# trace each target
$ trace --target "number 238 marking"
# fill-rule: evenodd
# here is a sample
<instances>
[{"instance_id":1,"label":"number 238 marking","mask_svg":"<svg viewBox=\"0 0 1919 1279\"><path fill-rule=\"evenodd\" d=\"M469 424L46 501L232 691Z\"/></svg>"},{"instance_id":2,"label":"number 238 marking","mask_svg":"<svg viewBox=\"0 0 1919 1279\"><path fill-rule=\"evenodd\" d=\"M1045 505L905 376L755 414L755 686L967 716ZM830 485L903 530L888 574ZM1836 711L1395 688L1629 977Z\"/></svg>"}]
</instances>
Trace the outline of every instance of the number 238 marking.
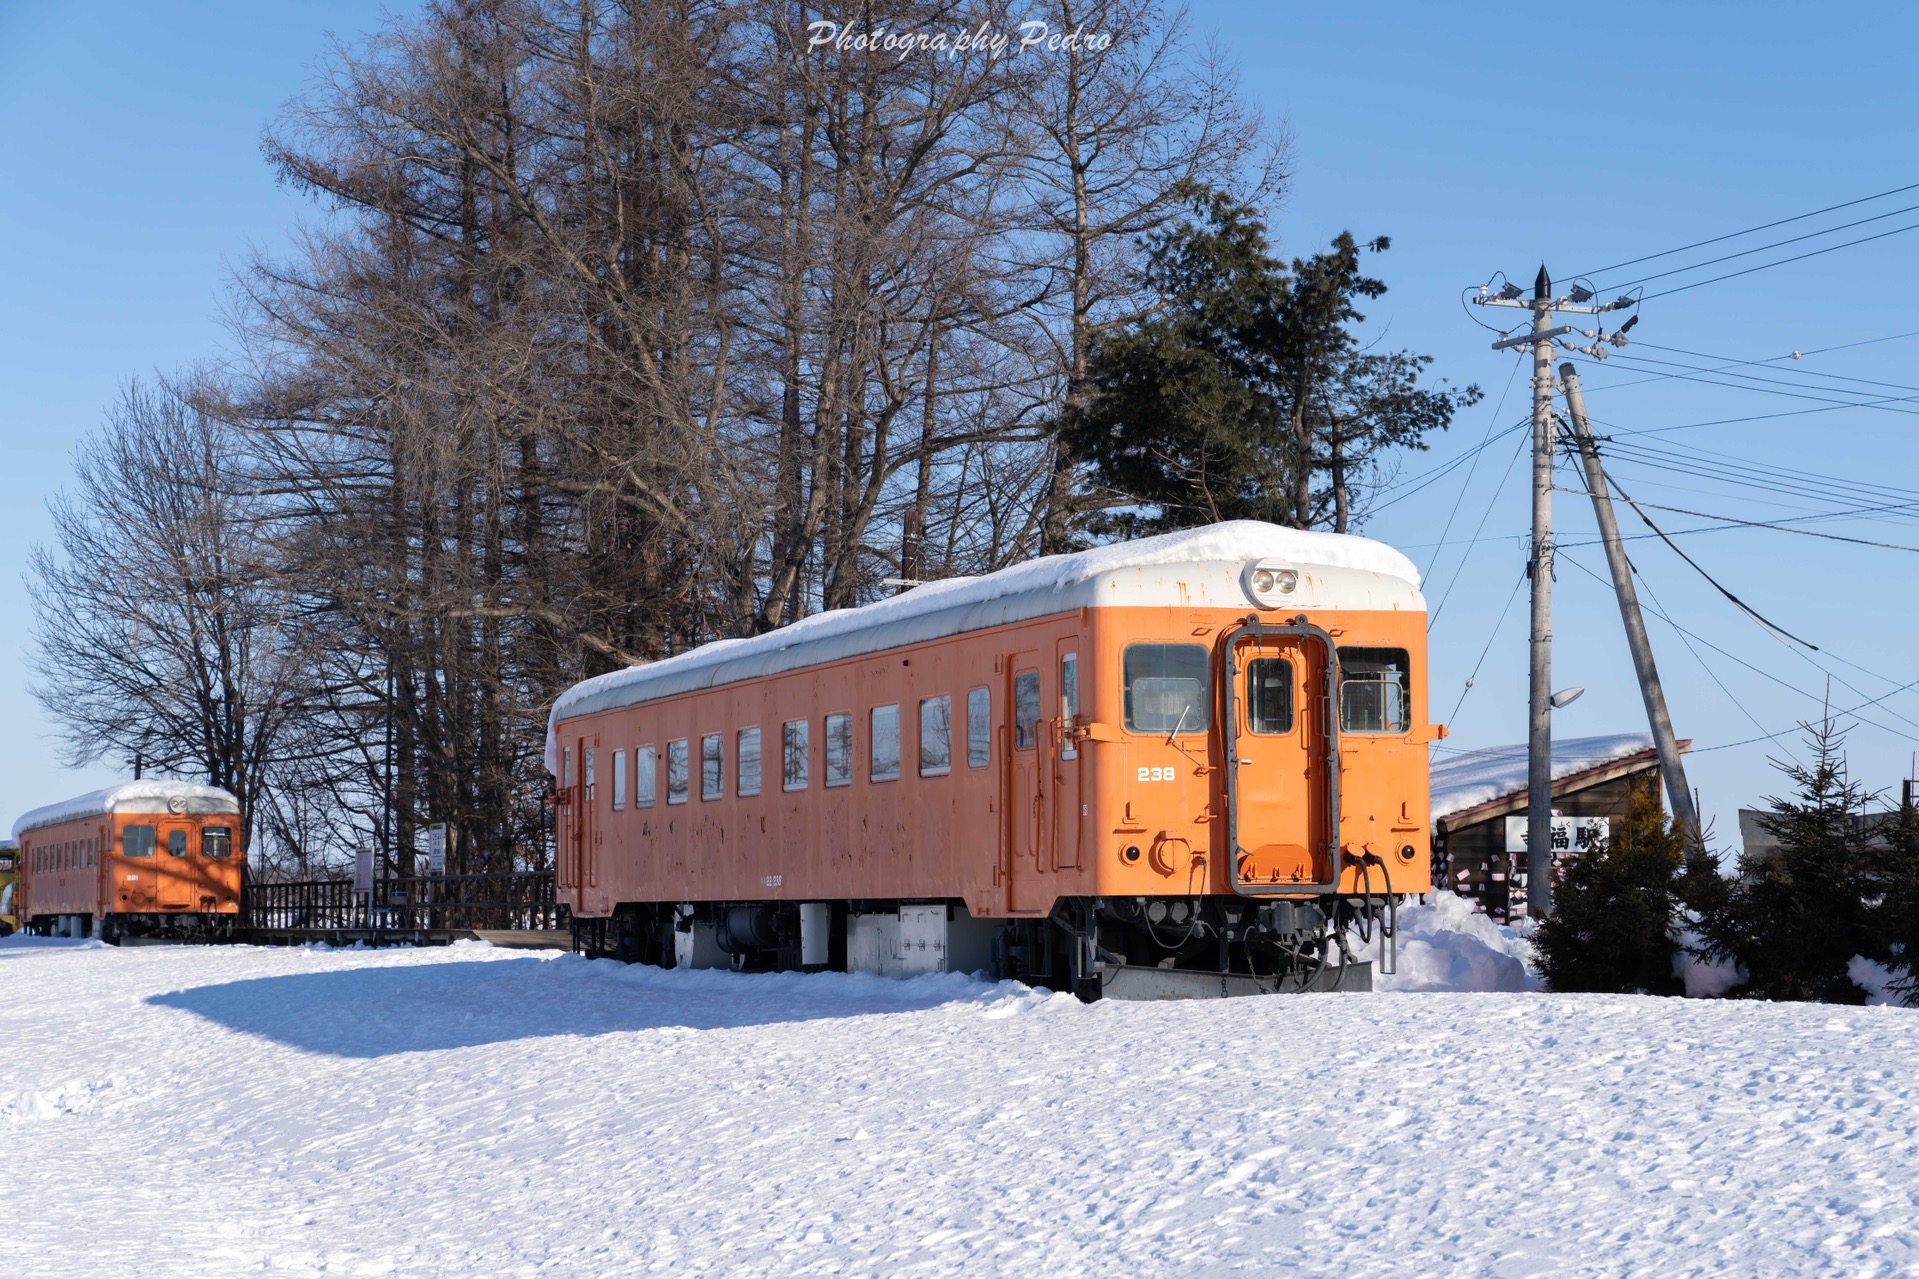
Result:
<instances>
[{"instance_id":1,"label":"number 238 marking","mask_svg":"<svg viewBox=\"0 0 1919 1279\"><path fill-rule=\"evenodd\" d=\"M1150 782L1171 782L1175 780L1176 769L1172 767L1141 767L1138 771L1138 781L1143 783Z\"/></svg>"}]
</instances>

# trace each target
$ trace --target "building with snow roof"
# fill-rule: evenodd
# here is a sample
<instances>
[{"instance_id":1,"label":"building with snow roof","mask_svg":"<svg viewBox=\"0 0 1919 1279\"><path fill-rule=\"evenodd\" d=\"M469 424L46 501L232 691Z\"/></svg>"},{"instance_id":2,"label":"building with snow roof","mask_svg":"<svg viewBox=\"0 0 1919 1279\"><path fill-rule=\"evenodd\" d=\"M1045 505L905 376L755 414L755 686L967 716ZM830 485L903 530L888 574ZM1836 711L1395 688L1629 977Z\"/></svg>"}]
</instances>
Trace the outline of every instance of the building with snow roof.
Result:
<instances>
[{"instance_id":1,"label":"building with snow roof","mask_svg":"<svg viewBox=\"0 0 1919 1279\"><path fill-rule=\"evenodd\" d=\"M1513 850L1508 832L1508 817L1522 824L1527 814L1528 747L1521 743L1454 753L1435 759L1431 767L1432 813L1435 825L1434 880L1475 903L1478 910L1505 922L1524 915L1526 858L1523 849ZM1573 855L1593 837L1604 837L1612 821L1624 818L1632 788L1646 781L1661 785L1657 754L1650 735L1636 733L1554 740L1553 747L1553 811L1566 838L1556 855ZM1680 742L1681 751L1691 748L1688 740Z\"/></svg>"}]
</instances>

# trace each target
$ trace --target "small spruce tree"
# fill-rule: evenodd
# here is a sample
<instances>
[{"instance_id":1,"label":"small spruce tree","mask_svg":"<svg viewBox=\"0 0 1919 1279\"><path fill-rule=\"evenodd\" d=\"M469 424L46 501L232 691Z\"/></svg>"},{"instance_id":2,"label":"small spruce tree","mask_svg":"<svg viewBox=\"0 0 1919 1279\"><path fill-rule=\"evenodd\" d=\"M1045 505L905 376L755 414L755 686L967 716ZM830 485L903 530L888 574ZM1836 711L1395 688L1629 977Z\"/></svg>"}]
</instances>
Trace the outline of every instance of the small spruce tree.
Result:
<instances>
[{"instance_id":1,"label":"small spruce tree","mask_svg":"<svg viewBox=\"0 0 1919 1279\"><path fill-rule=\"evenodd\" d=\"M1554 879L1554 911L1532 935L1539 968L1553 990L1567 992L1677 994L1681 988L1672 971L1677 950L1676 929L1690 842L1687 832L1665 814L1655 785L1648 781L1631 791L1627 812L1606 843L1560 864Z\"/></svg>"},{"instance_id":2,"label":"small spruce tree","mask_svg":"<svg viewBox=\"0 0 1919 1279\"><path fill-rule=\"evenodd\" d=\"M1702 928L1712 957L1734 959L1744 968L1748 980L1733 994L1762 999L1861 1003L1865 996L1846 972L1852 957L1875 951L1868 898L1873 895L1876 859L1856 822L1868 797L1848 776L1843 750L1844 731L1828 719L1808 729L1809 763L1773 761L1794 786L1793 796L1768 798L1769 812L1760 822L1777 843L1776 851L1747 862L1718 907L1702 914Z\"/></svg>"},{"instance_id":3,"label":"small spruce tree","mask_svg":"<svg viewBox=\"0 0 1919 1279\"><path fill-rule=\"evenodd\" d=\"M1872 906L1875 958L1880 958L1897 974L1890 989L1910 1006L1919 1006L1919 809L1903 801L1899 809L1873 833L1877 844L1876 893Z\"/></svg>"}]
</instances>

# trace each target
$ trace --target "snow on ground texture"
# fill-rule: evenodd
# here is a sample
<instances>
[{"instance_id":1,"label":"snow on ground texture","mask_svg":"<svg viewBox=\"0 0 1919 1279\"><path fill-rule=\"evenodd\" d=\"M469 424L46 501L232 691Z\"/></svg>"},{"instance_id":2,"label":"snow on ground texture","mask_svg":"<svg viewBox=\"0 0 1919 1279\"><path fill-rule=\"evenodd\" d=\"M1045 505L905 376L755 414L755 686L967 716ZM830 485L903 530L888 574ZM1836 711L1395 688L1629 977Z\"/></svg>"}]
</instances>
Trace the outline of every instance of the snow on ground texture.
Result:
<instances>
[{"instance_id":1,"label":"snow on ground texture","mask_svg":"<svg viewBox=\"0 0 1919 1279\"><path fill-rule=\"evenodd\" d=\"M1919 1114L1912 1103L1919 1016L1903 1010L1526 994L1351 994L1167 1004L1096 1004L966 980L674 973L478 947L377 951L0 946L0 1204L0 1272L131 1276L322 1275L479 1276L1010 1274L1636 1275L1906 1273L1919 1262Z\"/></svg>"}]
</instances>

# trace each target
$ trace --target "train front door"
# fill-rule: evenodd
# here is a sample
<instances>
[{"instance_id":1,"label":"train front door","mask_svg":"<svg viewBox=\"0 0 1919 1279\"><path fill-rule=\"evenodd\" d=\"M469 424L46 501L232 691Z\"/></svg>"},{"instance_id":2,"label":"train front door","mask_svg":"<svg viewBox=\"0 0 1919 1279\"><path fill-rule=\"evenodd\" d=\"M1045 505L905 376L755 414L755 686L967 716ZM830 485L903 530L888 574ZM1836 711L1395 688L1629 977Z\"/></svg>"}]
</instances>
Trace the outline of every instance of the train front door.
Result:
<instances>
[{"instance_id":1,"label":"train front door","mask_svg":"<svg viewBox=\"0 0 1919 1279\"><path fill-rule=\"evenodd\" d=\"M1005 664L1007 677L1005 705L1010 709L1005 739L1009 748L1002 752L1006 863L1005 868L1007 908L1014 911L1041 911L1048 907L1056 894L1048 878L1050 855L1046 834L1050 827L1046 806L1048 798L1047 754L1041 741L1043 708L1047 705L1045 665L1039 652L1028 651L1012 655Z\"/></svg>"},{"instance_id":2,"label":"train front door","mask_svg":"<svg viewBox=\"0 0 1919 1279\"><path fill-rule=\"evenodd\" d=\"M190 821L161 819L158 823L155 871L158 881L158 904L162 910L181 910L198 908L200 851L194 845L196 832Z\"/></svg>"},{"instance_id":3,"label":"train front door","mask_svg":"<svg viewBox=\"0 0 1919 1279\"><path fill-rule=\"evenodd\" d=\"M1330 771L1337 768L1329 691L1330 645L1313 635L1252 633L1234 640L1229 669L1233 695L1232 804L1237 880L1248 888L1275 891L1290 885L1320 884L1331 876L1331 841L1335 819Z\"/></svg>"}]
</instances>

